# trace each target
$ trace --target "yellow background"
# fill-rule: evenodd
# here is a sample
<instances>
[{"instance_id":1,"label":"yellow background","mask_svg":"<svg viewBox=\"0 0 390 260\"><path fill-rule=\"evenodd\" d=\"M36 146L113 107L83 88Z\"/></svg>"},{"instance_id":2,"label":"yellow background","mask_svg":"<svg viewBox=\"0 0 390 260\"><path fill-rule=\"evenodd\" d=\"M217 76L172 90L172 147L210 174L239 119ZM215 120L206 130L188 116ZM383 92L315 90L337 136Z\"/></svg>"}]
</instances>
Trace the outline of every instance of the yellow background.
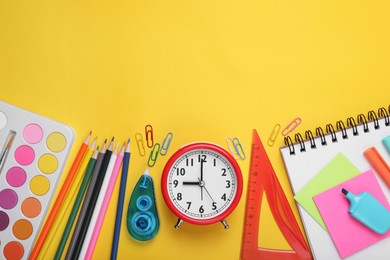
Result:
<instances>
[{"instance_id":1,"label":"yellow background","mask_svg":"<svg viewBox=\"0 0 390 260\"><path fill-rule=\"evenodd\" d=\"M155 141L161 142L169 130L175 135L168 155L160 158L150 172L154 178L161 225L158 235L151 242L139 243L130 238L123 221L119 253L120 259L228 259L238 259L240 251L252 130L256 128L265 144L276 122L284 126L297 117L303 118L298 132L335 122L389 104L390 32L390 1L280 1L173 1L169 0L141 1L13 1L1 0L0 8L0 98L7 102L63 122L73 127L77 137L64 172L66 173L79 147L89 130L102 141L113 136L120 142L132 138L132 155L125 204L125 213L132 188L147 166L147 157L140 157L134 141L135 132L144 133L145 124L153 125ZM173 228L176 218L167 208L161 196L160 175L169 155L186 143L197 141L214 142L226 148L225 138L234 136L240 139L248 157L245 161L239 161L245 182L243 197L237 209L227 220L231 228L225 231L221 224L200 227L184 223L178 231ZM95 259L108 259L110 252L118 189L117 185L94 255ZM289 248L273 222L272 217L266 215L261 217L264 226L260 235L263 246ZM296 213L295 207L279 151L284 139L280 135L275 146L266 148L277 174ZM52 258L56 245L45 256Z\"/></svg>"}]
</instances>

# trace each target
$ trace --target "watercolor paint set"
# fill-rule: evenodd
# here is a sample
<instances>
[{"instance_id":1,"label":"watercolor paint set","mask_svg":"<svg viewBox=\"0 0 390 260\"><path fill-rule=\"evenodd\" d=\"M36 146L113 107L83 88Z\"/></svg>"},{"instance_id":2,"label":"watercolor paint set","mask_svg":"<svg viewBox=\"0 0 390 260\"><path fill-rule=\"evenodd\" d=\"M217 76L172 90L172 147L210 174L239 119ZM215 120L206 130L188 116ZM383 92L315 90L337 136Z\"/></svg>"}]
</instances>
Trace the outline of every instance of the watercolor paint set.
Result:
<instances>
[{"instance_id":1,"label":"watercolor paint set","mask_svg":"<svg viewBox=\"0 0 390 260\"><path fill-rule=\"evenodd\" d=\"M66 125L0 101L0 259L27 259L45 217L73 143L75 135L73 129Z\"/></svg>"}]
</instances>

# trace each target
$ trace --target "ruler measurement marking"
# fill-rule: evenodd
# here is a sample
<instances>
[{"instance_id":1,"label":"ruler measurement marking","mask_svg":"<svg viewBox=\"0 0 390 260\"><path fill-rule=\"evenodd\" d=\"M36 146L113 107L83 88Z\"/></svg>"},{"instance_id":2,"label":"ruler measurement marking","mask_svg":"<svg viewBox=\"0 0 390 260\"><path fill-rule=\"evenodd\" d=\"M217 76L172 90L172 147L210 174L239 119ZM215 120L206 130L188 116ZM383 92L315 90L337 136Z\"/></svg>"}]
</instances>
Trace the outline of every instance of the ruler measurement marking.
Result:
<instances>
[{"instance_id":1,"label":"ruler measurement marking","mask_svg":"<svg viewBox=\"0 0 390 260\"><path fill-rule=\"evenodd\" d=\"M247 200L245 205L243 233L240 257L240 259L281 259L285 260L290 259L302 259L294 250L287 251L273 250L264 249L258 246L258 238L260 223L260 212L262 201L266 199L264 195L269 192L269 186L262 181L262 175L267 174L275 174L266 152L256 131L254 129L252 139L251 161L248 181ZM280 184L276 183L276 188L281 190ZM278 205L270 205L268 206L274 208ZM283 197L279 199L283 201ZM265 179L270 181L274 180Z\"/></svg>"}]
</instances>

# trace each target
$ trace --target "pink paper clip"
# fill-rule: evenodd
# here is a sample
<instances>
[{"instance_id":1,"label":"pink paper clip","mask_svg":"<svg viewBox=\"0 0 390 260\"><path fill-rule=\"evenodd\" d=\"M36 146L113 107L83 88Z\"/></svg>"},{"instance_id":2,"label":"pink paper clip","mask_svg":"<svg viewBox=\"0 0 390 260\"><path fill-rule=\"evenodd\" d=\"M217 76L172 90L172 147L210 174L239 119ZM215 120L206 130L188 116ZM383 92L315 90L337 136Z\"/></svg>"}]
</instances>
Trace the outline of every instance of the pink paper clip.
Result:
<instances>
[{"instance_id":1,"label":"pink paper clip","mask_svg":"<svg viewBox=\"0 0 390 260\"><path fill-rule=\"evenodd\" d=\"M146 125L145 128L145 133L147 146L150 148L152 148L154 143L153 138L153 129L151 125Z\"/></svg>"},{"instance_id":2,"label":"pink paper clip","mask_svg":"<svg viewBox=\"0 0 390 260\"><path fill-rule=\"evenodd\" d=\"M285 136L292 132L294 129L300 125L302 121L301 118L298 117L296 118L287 125L282 131L282 135Z\"/></svg>"}]
</instances>

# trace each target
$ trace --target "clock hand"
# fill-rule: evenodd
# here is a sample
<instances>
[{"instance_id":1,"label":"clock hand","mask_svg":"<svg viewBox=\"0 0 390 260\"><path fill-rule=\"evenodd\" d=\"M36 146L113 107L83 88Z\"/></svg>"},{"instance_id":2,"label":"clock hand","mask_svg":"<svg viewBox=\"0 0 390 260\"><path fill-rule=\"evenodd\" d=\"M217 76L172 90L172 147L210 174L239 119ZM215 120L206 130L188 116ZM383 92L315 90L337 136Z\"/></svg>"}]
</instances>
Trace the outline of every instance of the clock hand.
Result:
<instances>
[{"instance_id":1,"label":"clock hand","mask_svg":"<svg viewBox=\"0 0 390 260\"><path fill-rule=\"evenodd\" d=\"M200 182L195 182L187 181L183 181L183 185L195 185L199 186L200 184Z\"/></svg>"},{"instance_id":2,"label":"clock hand","mask_svg":"<svg viewBox=\"0 0 390 260\"><path fill-rule=\"evenodd\" d=\"M215 202L212 197L204 185L203 187L211 199L213 203L214 202Z\"/></svg>"},{"instance_id":3,"label":"clock hand","mask_svg":"<svg viewBox=\"0 0 390 260\"><path fill-rule=\"evenodd\" d=\"M214 203L214 200L213 199L209 192L205 186L205 182L200 180L199 179L199 184L203 190L203 188L204 188L206 192L209 196Z\"/></svg>"},{"instance_id":4,"label":"clock hand","mask_svg":"<svg viewBox=\"0 0 390 260\"><path fill-rule=\"evenodd\" d=\"M200 181L199 182L183 181L183 185L193 185L200 186L201 188L201 200L203 200L203 188Z\"/></svg>"},{"instance_id":5,"label":"clock hand","mask_svg":"<svg viewBox=\"0 0 390 260\"><path fill-rule=\"evenodd\" d=\"M200 180L198 177L199 181L199 184L201 188L201 199L203 202L203 189L204 185L203 178L203 163L205 162L202 158L201 163L201 167L200 172L201 170L200 175Z\"/></svg>"},{"instance_id":6,"label":"clock hand","mask_svg":"<svg viewBox=\"0 0 390 260\"><path fill-rule=\"evenodd\" d=\"M204 160L202 158L201 163L201 165L200 172L201 170L200 175L200 181L203 181L203 164Z\"/></svg>"}]
</instances>

